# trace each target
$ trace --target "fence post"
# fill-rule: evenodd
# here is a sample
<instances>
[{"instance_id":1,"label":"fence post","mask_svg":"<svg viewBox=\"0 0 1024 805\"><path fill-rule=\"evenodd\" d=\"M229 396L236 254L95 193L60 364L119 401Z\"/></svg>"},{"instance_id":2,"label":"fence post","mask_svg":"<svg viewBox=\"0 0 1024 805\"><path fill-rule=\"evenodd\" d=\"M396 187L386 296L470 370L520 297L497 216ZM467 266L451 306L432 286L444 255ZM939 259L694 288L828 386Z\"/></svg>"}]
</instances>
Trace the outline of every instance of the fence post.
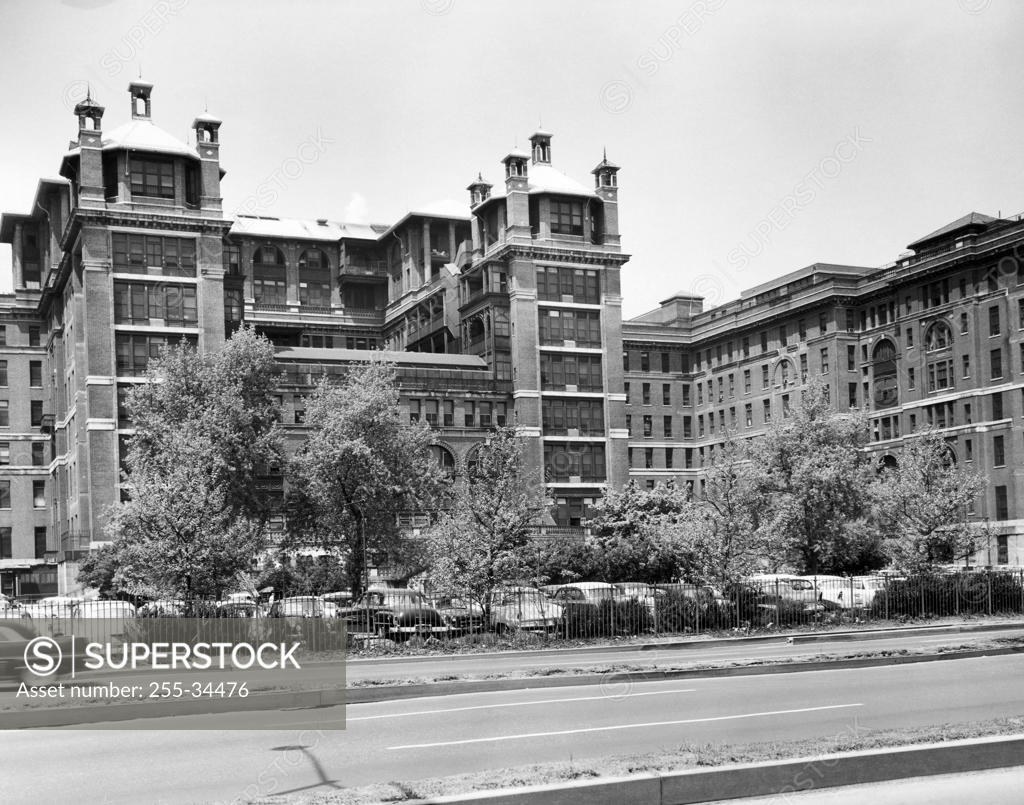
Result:
<instances>
[{"instance_id":1,"label":"fence post","mask_svg":"<svg viewBox=\"0 0 1024 805\"><path fill-rule=\"evenodd\" d=\"M889 619L889 586L890 582L888 577L884 577L884 583L883 587L885 606L885 620L888 621Z\"/></svg>"},{"instance_id":2,"label":"fence post","mask_svg":"<svg viewBox=\"0 0 1024 805\"><path fill-rule=\"evenodd\" d=\"M700 623L701 604L700 599L700 594L702 591L699 587L695 599L696 606L695 609L695 619L694 634L699 634L701 630Z\"/></svg>"},{"instance_id":3,"label":"fence post","mask_svg":"<svg viewBox=\"0 0 1024 805\"><path fill-rule=\"evenodd\" d=\"M958 572L956 575L954 586L955 598L955 613L958 617L960 613L959 604L960 604L959 589L961 583L962 575Z\"/></svg>"},{"instance_id":4,"label":"fence post","mask_svg":"<svg viewBox=\"0 0 1024 805\"><path fill-rule=\"evenodd\" d=\"M987 592L987 613L990 617L993 613L992 608L992 570L986 570Z\"/></svg>"}]
</instances>

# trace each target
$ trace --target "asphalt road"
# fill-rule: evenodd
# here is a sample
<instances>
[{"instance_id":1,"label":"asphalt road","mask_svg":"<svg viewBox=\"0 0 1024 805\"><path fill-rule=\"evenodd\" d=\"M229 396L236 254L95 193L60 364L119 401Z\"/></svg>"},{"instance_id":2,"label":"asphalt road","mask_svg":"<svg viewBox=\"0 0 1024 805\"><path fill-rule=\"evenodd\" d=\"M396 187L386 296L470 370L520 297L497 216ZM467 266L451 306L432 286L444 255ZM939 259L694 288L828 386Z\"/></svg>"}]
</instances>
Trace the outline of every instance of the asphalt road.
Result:
<instances>
[{"instance_id":1,"label":"asphalt road","mask_svg":"<svg viewBox=\"0 0 1024 805\"><path fill-rule=\"evenodd\" d=\"M553 670L576 670L627 666L667 670L751 660L767 661L816 656L840 656L858 652L894 649L917 649L953 645L971 645L999 638L1024 635L1024 627L1018 626L999 631L937 635L904 634L889 638L851 641L836 640L789 645L785 637L755 642L738 642L734 645L702 646L611 651L606 647L579 649L434 656L351 659L346 662L344 674L348 684L371 681L430 680L456 676L483 677L494 675L518 676L543 673ZM114 681L122 685L144 685L155 680L165 681L182 680L185 684L228 678L249 682L252 688L278 686L284 688L310 688L339 686L342 676L338 664L308 664L300 673L255 671L245 672L152 672L120 673L113 677L108 673L83 673L76 680L83 684ZM0 684L0 705L15 703L16 683Z\"/></svg>"},{"instance_id":2,"label":"asphalt road","mask_svg":"<svg viewBox=\"0 0 1024 805\"><path fill-rule=\"evenodd\" d=\"M133 730L142 723L119 722L113 730L0 732L3 802L8 803L60 802L72 790L80 803L140 803L245 802L254 797L510 767L531 763L665 750L686 743L728 743L822 737L893 727L912 727L1024 714L1024 657L1014 655L970 660L794 674L642 683L605 689L600 686L471 694L349 706L346 731L334 731L343 715L339 707L284 713L291 730L271 732L246 731L255 716L243 713L146 721L145 727L217 727L206 731Z\"/></svg>"}]
</instances>

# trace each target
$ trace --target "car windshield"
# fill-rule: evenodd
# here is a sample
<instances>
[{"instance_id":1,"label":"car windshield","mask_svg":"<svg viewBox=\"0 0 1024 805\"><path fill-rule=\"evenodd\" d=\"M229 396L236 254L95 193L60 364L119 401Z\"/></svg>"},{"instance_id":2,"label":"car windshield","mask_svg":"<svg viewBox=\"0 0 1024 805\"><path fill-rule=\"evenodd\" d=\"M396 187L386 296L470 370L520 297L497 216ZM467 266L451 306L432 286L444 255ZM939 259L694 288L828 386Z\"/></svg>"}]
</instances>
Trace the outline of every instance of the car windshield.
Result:
<instances>
[{"instance_id":1,"label":"car windshield","mask_svg":"<svg viewBox=\"0 0 1024 805\"><path fill-rule=\"evenodd\" d=\"M495 605L550 605L549 600L538 590L507 590L496 594Z\"/></svg>"},{"instance_id":2,"label":"car windshield","mask_svg":"<svg viewBox=\"0 0 1024 805\"><path fill-rule=\"evenodd\" d=\"M788 582L793 590L814 590L814 584L810 581L803 579L793 579Z\"/></svg>"},{"instance_id":3,"label":"car windshield","mask_svg":"<svg viewBox=\"0 0 1024 805\"><path fill-rule=\"evenodd\" d=\"M372 592L367 594L368 603L372 606L384 606L391 607L396 606L425 605L425 598L420 592L405 590L388 590L390 591Z\"/></svg>"}]
</instances>

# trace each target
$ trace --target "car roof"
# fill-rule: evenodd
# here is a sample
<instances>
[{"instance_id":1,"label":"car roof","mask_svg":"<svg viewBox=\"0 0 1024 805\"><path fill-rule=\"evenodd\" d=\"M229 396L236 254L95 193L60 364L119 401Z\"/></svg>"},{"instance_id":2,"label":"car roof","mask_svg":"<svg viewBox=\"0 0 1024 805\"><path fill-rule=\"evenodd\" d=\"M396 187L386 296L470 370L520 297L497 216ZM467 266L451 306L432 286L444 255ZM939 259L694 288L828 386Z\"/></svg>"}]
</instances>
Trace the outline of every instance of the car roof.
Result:
<instances>
[{"instance_id":1,"label":"car roof","mask_svg":"<svg viewBox=\"0 0 1024 805\"><path fill-rule=\"evenodd\" d=\"M577 582L558 586L561 588L574 588L583 590L604 589L614 589L614 585L604 582Z\"/></svg>"}]
</instances>

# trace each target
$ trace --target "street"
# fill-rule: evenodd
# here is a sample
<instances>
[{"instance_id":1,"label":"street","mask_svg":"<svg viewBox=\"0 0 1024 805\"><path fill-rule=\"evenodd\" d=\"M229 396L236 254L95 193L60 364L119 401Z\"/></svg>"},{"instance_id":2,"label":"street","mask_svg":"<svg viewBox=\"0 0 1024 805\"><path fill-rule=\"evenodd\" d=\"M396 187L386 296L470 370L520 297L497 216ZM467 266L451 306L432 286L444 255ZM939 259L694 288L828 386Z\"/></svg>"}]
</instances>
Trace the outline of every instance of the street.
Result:
<instances>
[{"instance_id":1,"label":"street","mask_svg":"<svg viewBox=\"0 0 1024 805\"><path fill-rule=\"evenodd\" d=\"M1024 657L1004 656L959 661L769 676L687 680L459 695L349 706L345 732L331 730L341 717L340 708L292 711L290 730L277 732L245 731L255 716L243 713L148 721L146 727L215 725L224 731L141 731L137 722L112 723L110 730L26 731L0 734L0 754L4 759L5 803L61 801L63 792L75 791L78 803L140 803L244 802L253 797L396 780L410 780L535 763L667 750L685 743L770 741L845 735L860 731L981 720L1024 713L1024 695L1019 687Z\"/></svg>"}]
</instances>

